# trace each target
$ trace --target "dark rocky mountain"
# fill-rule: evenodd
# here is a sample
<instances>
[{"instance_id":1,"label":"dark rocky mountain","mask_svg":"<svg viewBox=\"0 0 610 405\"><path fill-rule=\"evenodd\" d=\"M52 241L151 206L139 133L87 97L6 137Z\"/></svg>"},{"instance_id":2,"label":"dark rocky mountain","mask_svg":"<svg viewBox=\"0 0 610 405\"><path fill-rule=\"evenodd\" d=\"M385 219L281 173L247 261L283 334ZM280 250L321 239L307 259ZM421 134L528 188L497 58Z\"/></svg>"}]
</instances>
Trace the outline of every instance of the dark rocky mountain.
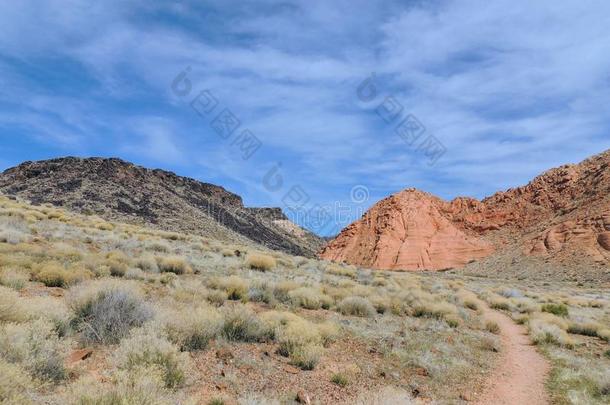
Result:
<instances>
[{"instance_id":1,"label":"dark rocky mountain","mask_svg":"<svg viewBox=\"0 0 610 405\"><path fill-rule=\"evenodd\" d=\"M29 200L34 204L48 203L81 213L94 213L105 219L146 225L169 231L188 232L231 242L252 242L295 255L312 256L318 251L324 242L321 238L289 221L280 208L245 208L241 197L218 186L179 176L171 172L157 169L147 169L116 158L81 158L67 157L43 161L25 162L0 174L0 192Z\"/></svg>"}]
</instances>

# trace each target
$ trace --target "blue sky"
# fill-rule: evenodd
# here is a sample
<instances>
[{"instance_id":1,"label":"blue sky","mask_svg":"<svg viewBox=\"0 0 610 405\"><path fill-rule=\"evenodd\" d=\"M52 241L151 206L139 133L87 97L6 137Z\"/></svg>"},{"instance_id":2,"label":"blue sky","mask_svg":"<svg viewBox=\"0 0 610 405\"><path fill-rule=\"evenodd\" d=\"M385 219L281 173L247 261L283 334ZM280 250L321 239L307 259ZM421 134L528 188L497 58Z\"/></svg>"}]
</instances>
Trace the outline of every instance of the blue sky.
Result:
<instances>
[{"instance_id":1,"label":"blue sky","mask_svg":"<svg viewBox=\"0 0 610 405\"><path fill-rule=\"evenodd\" d=\"M574 163L610 147L610 3L606 1L373 1L369 0L301 1L168 1L0 0L0 170L25 161L61 156L116 156L149 167L159 167L222 186L243 196L247 206L287 206L298 200L305 209L321 206L334 209L337 226L346 225L377 200L407 187L416 187L448 199L462 194L480 198L502 189L524 184L543 170L566 163ZM227 140L218 135L210 122L226 108L241 124ZM426 131L410 144L394 130L408 116L416 117ZM189 104L204 89L219 103L209 115L199 116ZM246 129L261 142L261 148L245 160L238 139ZM172 81L188 67L189 93L183 96L172 90ZM360 85L374 73L375 98L358 97ZM419 145L427 138L441 143L444 153L430 156ZM269 172L283 179L272 187L263 180ZM402 113L389 122L390 117L390 110Z\"/></svg>"}]
</instances>

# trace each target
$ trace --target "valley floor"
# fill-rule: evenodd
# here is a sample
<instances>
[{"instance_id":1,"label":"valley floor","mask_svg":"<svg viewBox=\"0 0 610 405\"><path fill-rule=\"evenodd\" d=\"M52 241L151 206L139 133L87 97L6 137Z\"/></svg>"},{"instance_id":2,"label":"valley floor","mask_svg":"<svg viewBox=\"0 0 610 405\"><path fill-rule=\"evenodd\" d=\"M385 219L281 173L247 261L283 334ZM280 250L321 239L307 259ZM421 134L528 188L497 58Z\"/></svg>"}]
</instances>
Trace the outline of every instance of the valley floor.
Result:
<instances>
[{"instance_id":1,"label":"valley floor","mask_svg":"<svg viewBox=\"0 0 610 405\"><path fill-rule=\"evenodd\" d=\"M569 284L502 280L445 273L423 274L381 272L271 252L255 246L229 246L198 236L156 231L132 225L107 222L95 216L76 215L48 206L35 206L0 197L0 404L96 404L292 404L498 403L497 398L520 402L519 392L529 392L543 403L606 404L610 398L610 295L607 290Z\"/></svg>"}]
</instances>

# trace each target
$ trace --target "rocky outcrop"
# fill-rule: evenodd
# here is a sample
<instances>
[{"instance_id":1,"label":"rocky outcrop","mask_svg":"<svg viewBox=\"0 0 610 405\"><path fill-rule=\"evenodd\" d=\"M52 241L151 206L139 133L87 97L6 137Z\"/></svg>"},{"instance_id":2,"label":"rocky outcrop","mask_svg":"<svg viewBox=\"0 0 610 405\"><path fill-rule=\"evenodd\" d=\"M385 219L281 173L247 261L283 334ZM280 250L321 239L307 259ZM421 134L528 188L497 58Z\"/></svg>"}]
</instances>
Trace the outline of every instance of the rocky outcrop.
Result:
<instances>
[{"instance_id":1,"label":"rocky outcrop","mask_svg":"<svg viewBox=\"0 0 610 405\"><path fill-rule=\"evenodd\" d=\"M383 200L370 209L361 219L348 227L322 251L321 257L328 260L346 262L374 268L398 270L438 270L462 266L472 260L489 255L493 250L491 245L475 236L466 233L457 227L446 217L447 203L429 194L412 189L408 189Z\"/></svg>"},{"instance_id":2,"label":"rocky outcrop","mask_svg":"<svg viewBox=\"0 0 610 405\"><path fill-rule=\"evenodd\" d=\"M296 255L313 256L322 245L321 239L289 221L280 208L245 208L241 197L215 185L180 176L168 171L147 169L119 159L91 158L84 159L68 157L38 162L27 162L7 170L0 175L0 192L29 200L35 204L48 203L78 212L94 213L106 219L147 225L165 230L187 232L234 242L252 242ZM291 231L287 231L288 223L292 225Z\"/></svg>"},{"instance_id":3,"label":"rocky outcrop","mask_svg":"<svg viewBox=\"0 0 610 405\"><path fill-rule=\"evenodd\" d=\"M375 205L362 219L349 226L320 253L322 258L385 269L437 269L447 267L460 267L469 260L484 257L494 252L518 251L522 255L538 256L555 262L610 265L610 150L575 165L566 165L547 171L524 186L497 193L481 201L463 196L447 202L425 193L409 189L392 196Z\"/></svg>"}]
</instances>

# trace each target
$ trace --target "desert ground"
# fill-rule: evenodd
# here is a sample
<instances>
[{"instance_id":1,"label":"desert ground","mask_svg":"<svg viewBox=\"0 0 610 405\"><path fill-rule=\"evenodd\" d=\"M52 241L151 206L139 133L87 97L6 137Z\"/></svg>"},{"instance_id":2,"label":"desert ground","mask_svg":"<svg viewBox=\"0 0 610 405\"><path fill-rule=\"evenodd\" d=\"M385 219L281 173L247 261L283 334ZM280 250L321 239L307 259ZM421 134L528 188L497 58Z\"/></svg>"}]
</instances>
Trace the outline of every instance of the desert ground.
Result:
<instances>
[{"instance_id":1,"label":"desert ground","mask_svg":"<svg viewBox=\"0 0 610 405\"><path fill-rule=\"evenodd\" d=\"M291 256L254 246L233 246L199 236L158 231L132 225L108 222L93 215L74 214L48 205L36 205L0 197L0 401L4 404L314 404L505 403L604 404L610 400L610 293L607 286L497 278L445 272L386 272Z\"/></svg>"}]
</instances>

